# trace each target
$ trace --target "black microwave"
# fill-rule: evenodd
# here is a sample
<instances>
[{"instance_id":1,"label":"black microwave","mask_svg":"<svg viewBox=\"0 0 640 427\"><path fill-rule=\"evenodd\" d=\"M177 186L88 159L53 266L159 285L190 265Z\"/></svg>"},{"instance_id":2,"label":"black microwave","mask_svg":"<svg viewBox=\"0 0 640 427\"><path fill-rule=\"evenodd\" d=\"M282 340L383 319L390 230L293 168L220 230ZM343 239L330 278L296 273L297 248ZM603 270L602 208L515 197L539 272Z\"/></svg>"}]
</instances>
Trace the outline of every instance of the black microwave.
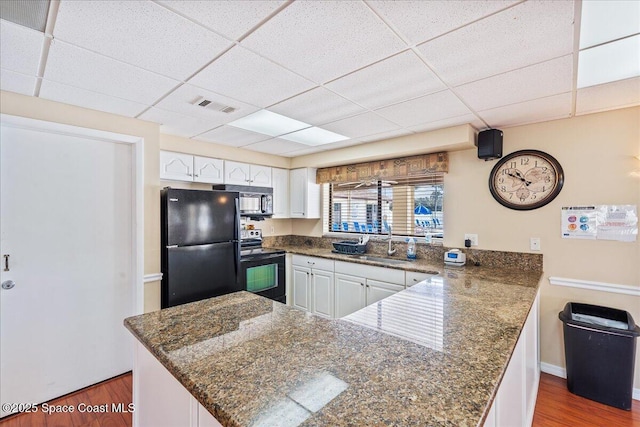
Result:
<instances>
[{"instance_id":1,"label":"black microwave","mask_svg":"<svg viewBox=\"0 0 640 427\"><path fill-rule=\"evenodd\" d=\"M239 193L239 202L240 216L247 217L256 220L261 220L265 218L270 218L273 214L273 189L270 187L260 187L236 185L226 185L214 185L212 189L217 190L231 191Z\"/></svg>"}]
</instances>

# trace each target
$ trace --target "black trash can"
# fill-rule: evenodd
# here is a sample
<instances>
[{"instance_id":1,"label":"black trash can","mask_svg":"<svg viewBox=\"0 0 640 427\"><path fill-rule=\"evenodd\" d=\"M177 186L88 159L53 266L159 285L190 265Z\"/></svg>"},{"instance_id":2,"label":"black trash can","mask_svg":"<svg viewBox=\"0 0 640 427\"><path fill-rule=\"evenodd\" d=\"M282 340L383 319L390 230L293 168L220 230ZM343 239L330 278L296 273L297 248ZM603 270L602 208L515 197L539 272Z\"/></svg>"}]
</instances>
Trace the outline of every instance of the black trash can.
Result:
<instances>
[{"instance_id":1,"label":"black trash can","mask_svg":"<svg viewBox=\"0 0 640 427\"><path fill-rule=\"evenodd\" d=\"M631 315L627 311L594 305L568 302L558 316L563 323L564 340L568 390L574 394L618 408L626 410L631 410L636 339L640 334L640 328L635 324Z\"/></svg>"}]
</instances>

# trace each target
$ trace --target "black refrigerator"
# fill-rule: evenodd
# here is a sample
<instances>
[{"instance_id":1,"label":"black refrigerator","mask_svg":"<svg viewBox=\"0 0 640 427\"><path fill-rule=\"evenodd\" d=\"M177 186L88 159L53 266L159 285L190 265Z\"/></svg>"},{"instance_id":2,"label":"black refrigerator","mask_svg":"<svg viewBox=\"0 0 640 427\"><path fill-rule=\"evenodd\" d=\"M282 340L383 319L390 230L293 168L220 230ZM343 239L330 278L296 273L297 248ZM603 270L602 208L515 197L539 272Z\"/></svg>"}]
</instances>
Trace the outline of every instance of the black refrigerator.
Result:
<instances>
[{"instance_id":1,"label":"black refrigerator","mask_svg":"<svg viewBox=\"0 0 640 427\"><path fill-rule=\"evenodd\" d=\"M239 278L240 261L239 210L239 192L191 190L166 188L161 191L161 232L162 264L161 309L242 290Z\"/></svg>"}]
</instances>

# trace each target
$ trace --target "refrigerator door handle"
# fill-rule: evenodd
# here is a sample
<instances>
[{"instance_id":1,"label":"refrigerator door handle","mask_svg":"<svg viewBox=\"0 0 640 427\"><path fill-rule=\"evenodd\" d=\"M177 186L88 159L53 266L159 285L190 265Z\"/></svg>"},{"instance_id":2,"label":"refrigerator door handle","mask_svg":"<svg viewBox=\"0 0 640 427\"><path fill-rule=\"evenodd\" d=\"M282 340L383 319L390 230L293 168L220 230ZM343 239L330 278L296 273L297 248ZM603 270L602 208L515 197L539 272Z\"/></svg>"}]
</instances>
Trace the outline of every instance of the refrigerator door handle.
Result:
<instances>
[{"instance_id":1,"label":"refrigerator door handle","mask_svg":"<svg viewBox=\"0 0 640 427\"><path fill-rule=\"evenodd\" d=\"M240 262L241 252L240 224L240 215L239 200L237 197L235 200L235 228L236 248L235 261L236 277L237 283L244 283L244 280L240 276L240 268L241 260Z\"/></svg>"}]
</instances>

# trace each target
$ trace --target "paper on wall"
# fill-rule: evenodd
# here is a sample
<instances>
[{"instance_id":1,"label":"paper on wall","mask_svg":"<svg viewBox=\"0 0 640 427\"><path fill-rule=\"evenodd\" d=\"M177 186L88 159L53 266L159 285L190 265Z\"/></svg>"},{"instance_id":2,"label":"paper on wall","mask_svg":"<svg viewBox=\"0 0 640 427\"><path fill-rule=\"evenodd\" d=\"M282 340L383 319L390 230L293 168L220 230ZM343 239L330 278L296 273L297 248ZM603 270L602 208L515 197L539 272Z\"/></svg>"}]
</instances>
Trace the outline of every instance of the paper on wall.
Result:
<instances>
[{"instance_id":1,"label":"paper on wall","mask_svg":"<svg viewBox=\"0 0 640 427\"><path fill-rule=\"evenodd\" d=\"M562 233L562 238L577 239L596 239L597 227L597 210L596 206L575 206L573 207L562 207L562 217L561 221Z\"/></svg>"},{"instance_id":2,"label":"paper on wall","mask_svg":"<svg viewBox=\"0 0 640 427\"><path fill-rule=\"evenodd\" d=\"M638 232L638 224L637 207L634 205L600 205L597 210L597 238L605 240L614 240L631 242L636 240Z\"/></svg>"}]
</instances>

